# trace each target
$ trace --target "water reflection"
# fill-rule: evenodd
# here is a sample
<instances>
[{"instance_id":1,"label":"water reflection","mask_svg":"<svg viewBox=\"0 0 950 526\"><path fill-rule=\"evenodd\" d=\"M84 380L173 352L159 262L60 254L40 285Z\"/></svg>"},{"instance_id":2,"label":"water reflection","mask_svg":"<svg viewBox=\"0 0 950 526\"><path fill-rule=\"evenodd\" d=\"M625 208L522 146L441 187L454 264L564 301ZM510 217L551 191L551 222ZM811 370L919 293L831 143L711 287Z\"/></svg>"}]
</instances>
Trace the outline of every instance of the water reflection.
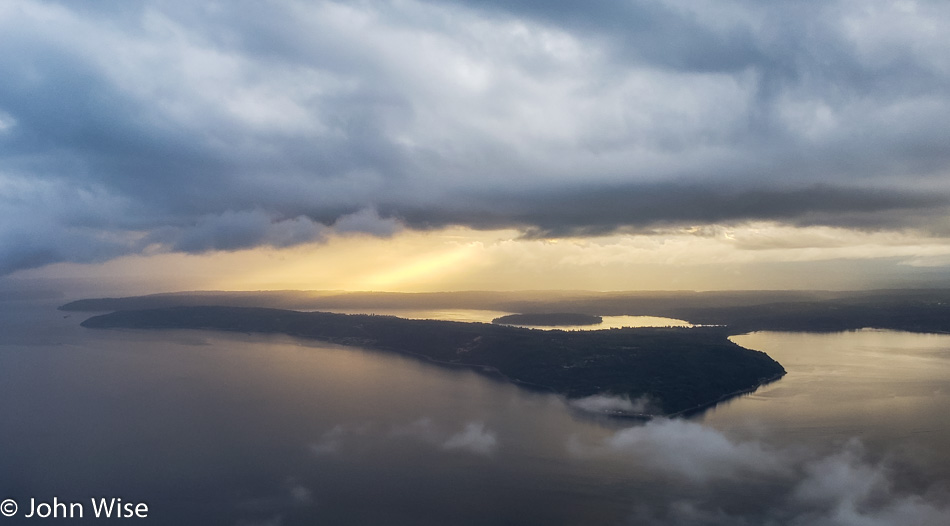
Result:
<instances>
[{"instance_id":1,"label":"water reflection","mask_svg":"<svg viewBox=\"0 0 950 526\"><path fill-rule=\"evenodd\" d=\"M733 338L742 345L768 352L789 369L784 379L692 419L644 423L579 416L557 396L529 392L466 370L442 368L399 355L272 336L196 331L97 331L78 328L82 315L65 318L50 306L18 307L0 315L0 452L0 486L6 499L56 495L65 500L110 493L149 502L154 524L529 524L828 524L945 524L950 515L938 488L950 478L947 423L950 337L877 331L831 334L757 333Z\"/></svg>"},{"instance_id":2,"label":"water reflection","mask_svg":"<svg viewBox=\"0 0 950 526\"><path fill-rule=\"evenodd\" d=\"M732 337L733 341L742 346L764 351L784 365L788 373L782 380L763 387L752 394L718 406L700 417L703 422L719 427L729 427L750 422L769 428L777 439L815 442L856 437L878 444L899 443L938 452L941 458L950 463L950 455L944 453L944 442L950 435L950 422L940 416L950 411L950 335L908 333L897 331L867 329L856 331L825 334L777 332L760 332Z\"/></svg>"},{"instance_id":3,"label":"water reflection","mask_svg":"<svg viewBox=\"0 0 950 526\"><path fill-rule=\"evenodd\" d=\"M628 316L602 316L602 323L591 325L562 325L554 327L521 325L513 324L514 326L529 327L535 329L552 330L556 329L563 330L597 330L628 327L692 327L693 325L686 321L670 318L650 316Z\"/></svg>"},{"instance_id":4,"label":"water reflection","mask_svg":"<svg viewBox=\"0 0 950 526\"><path fill-rule=\"evenodd\" d=\"M372 314L393 316L410 319L426 319L465 322L492 323L491 320L511 313L501 311L470 309L403 309L389 308L357 309L333 309L332 312L347 314Z\"/></svg>"},{"instance_id":5,"label":"water reflection","mask_svg":"<svg viewBox=\"0 0 950 526\"><path fill-rule=\"evenodd\" d=\"M411 319L432 319L450 321L490 323L493 319L511 314L511 312L487 310L465 309L399 309L388 308L384 309L334 309L333 312L349 314L367 314L388 315ZM546 330L597 330L627 327L692 327L689 322L677 319L652 316L602 316L602 323L593 325L564 325L553 327L541 326L511 325Z\"/></svg>"}]
</instances>

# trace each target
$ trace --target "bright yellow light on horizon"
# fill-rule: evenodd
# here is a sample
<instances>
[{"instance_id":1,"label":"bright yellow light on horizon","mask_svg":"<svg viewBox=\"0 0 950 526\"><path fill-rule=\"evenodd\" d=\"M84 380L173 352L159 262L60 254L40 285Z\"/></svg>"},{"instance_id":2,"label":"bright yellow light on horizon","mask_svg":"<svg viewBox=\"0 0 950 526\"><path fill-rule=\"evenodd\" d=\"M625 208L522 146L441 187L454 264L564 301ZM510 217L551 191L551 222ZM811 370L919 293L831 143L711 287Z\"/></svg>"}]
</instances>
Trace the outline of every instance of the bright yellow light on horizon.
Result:
<instances>
[{"instance_id":1,"label":"bright yellow light on horizon","mask_svg":"<svg viewBox=\"0 0 950 526\"><path fill-rule=\"evenodd\" d=\"M950 239L924 236L910 232L863 232L831 227L797 227L768 223L672 230L648 235L635 233L553 240L521 239L514 230L478 231L460 227L431 231L405 230L385 239L363 234L332 236L325 242L280 249L266 247L230 252L215 252L193 255L174 253L128 256L97 264L59 264L19 273L21 277L79 278L89 281L91 290L131 294L183 290L276 290L280 289L415 292L463 290L526 290L530 289L645 290L768 288L864 288L866 275L854 271L856 261L881 261L879 268L905 268L950 265ZM809 265L807 273L788 272L792 265Z\"/></svg>"},{"instance_id":2,"label":"bright yellow light on horizon","mask_svg":"<svg viewBox=\"0 0 950 526\"><path fill-rule=\"evenodd\" d=\"M436 280L450 273L464 273L467 267L472 263L471 259L475 253L473 245L464 245L439 254L424 254L404 263L395 262L394 269L385 269L378 273L367 278L359 288L363 290L376 290L397 291L410 289L415 286Z\"/></svg>"},{"instance_id":3,"label":"bright yellow light on horizon","mask_svg":"<svg viewBox=\"0 0 950 526\"><path fill-rule=\"evenodd\" d=\"M357 235L336 237L323 244L315 244L281 250L263 249L248 251L243 257L247 262L230 273L222 273L214 283L215 288L241 290L275 289L326 290L369 290L403 292L443 290L465 280L466 274L485 265L492 257L483 250L484 244L511 237L512 232L475 232L464 229L446 229L441 231L425 232L406 231L389 238L377 238L366 235Z\"/></svg>"}]
</instances>

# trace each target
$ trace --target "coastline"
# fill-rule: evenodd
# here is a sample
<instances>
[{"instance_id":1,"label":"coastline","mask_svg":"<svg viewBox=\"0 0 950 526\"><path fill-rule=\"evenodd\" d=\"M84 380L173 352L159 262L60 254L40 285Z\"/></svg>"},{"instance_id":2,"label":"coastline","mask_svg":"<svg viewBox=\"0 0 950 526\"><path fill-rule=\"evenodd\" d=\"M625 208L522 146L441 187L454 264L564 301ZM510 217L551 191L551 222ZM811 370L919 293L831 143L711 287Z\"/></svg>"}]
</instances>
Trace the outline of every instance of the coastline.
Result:
<instances>
[{"instance_id":1,"label":"coastline","mask_svg":"<svg viewBox=\"0 0 950 526\"><path fill-rule=\"evenodd\" d=\"M622 418L671 417L698 412L730 398L751 391L786 374L783 367L764 353L737 345L715 328L648 328L569 332L536 330L480 323L452 322L258 308L202 306L115 312L87 319L80 324L88 328L183 329L218 330L247 333L276 333L298 338L401 354L443 367L464 368L526 389L557 394L569 401L596 395L634 399L643 396L654 399L660 412L646 414L625 412L621 409L593 412Z\"/></svg>"}]
</instances>

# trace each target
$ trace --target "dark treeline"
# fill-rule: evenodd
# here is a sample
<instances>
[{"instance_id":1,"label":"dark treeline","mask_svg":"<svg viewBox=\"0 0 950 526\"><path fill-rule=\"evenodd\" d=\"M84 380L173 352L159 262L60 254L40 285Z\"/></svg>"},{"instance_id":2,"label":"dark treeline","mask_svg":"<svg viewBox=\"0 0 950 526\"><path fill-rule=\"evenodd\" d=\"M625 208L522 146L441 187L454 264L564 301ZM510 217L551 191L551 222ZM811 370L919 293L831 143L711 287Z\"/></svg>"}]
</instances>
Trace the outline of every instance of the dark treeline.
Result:
<instances>
[{"instance_id":1,"label":"dark treeline","mask_svg":"<svg viewBox=\"0 0 950 526\"><path fill-rule=\"evenodd\" d=\"M609 293L552 291L522 292L379 293L316 292L308 291L242 292L194 292L133 297L79 300L63 306L65 310L98 311L153 308L188 305L259 306L302 310L428 308L464 308L497 310L528 314L558 312L570 312L593 316L620 315L660 316L681 319L697 324L726 325L733 334L757 330L835 331L868 327L898 329L919 332L950 332L950 290L913 290L844 291L816 291L620 292Z\"/></svg>"}]
</instances>

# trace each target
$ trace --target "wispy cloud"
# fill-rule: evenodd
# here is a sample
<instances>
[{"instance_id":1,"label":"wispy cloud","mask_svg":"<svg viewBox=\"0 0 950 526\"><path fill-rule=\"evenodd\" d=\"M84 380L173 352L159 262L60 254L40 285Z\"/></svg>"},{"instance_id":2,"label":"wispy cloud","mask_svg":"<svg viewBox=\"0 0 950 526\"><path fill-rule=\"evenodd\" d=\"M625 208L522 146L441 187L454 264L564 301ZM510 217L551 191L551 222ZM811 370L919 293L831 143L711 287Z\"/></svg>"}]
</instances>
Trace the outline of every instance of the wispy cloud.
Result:
<instances>
[{"instance_id":1,"label":"wispy cloud","mask_svg":"<svg viewBox=\"0 0 950 526\"><path fill-rule=\"evenodd\" d=\"M491 455L499 445L496 433L487 428L483 422L467 422L460 431L454 433L447 431L427 416L405 425L395 426L390 432L391 437L407 437L427 443L447 451L461 451L481 455Z\"/></svg>"},{"instance_id":2,"label":"wispy cloud","mask_svg":"<svg viewBox=\"0 0 950 526\"><path fill-rule=\"evenodd\" d=\"M348 445L357 443L365 445L396 439L407 439L431 445L442 451L458 451L481 455L490 455L496 450L499 444L497 433L488 428L484 422L476 421L467 422L457 431L428 417L423 417L408 423L393 425L386 432L370 422L339 424L322 434L319 439L309 444L308 448L312 454L318 457L330 455L343 454Z\"/></svg>"},{"instance_id":3,"label":"wispy cloud","mask_svg":"<svg viewBox=\"0 0 950 526\"><path fill-rule=\"evenodd\" d=\"M317 456L330 455L339 453L348 441L360 436L367 435L373 431L373 424L364 422L362 423L353 423L339 424L330 429L322 434L319 439L309 444L309 449L311 453Z\"/></svg>"},{"instance_id":4,"label":"wispy cloud","mask_svg":"<svg viewBox=\"0 0 950 526\"><path fill-rule=\"evenodd\" d=\"M448 437L445 441L440 444L442 448L448 450L461 450L484 455L491 454L497 447L498 441L494 432L486 429L484 423L480 422L471 422L465 425L464 429Z\"/></svg>"}]
</instances>

